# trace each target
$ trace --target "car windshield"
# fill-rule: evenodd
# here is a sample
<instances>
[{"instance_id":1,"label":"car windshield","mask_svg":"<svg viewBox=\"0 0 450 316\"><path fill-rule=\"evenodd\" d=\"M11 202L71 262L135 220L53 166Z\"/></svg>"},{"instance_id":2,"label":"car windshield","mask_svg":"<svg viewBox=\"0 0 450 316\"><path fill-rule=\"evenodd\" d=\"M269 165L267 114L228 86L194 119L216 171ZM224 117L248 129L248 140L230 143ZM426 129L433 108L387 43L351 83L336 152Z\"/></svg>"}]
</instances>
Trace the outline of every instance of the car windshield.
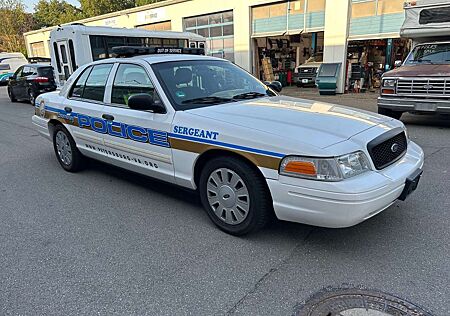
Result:
<instances>
[{"instance_id":1,"label":"car windshield","mask_svg":"<svg viewBox=\"0 0 450 316\"><path fill-rule=\"evenodd\" d=\"M272 91L267 89L265 85L247 72L235 65L225 60L184 60L186 61L166 62L151 65L165 92L176 110L186 110L201 107L234 102L244 99L250 99L275 95Z\"/></svg>"},{"instance_id":2,"label":"car windshield","mask_svg":"<svg viewBox=\"0 0 450 316\"><path fill-rule=\"evenodd\" d=\"M450 64L450 43L442 43L440 44L428 44L420 45L416 46L410 54L404 64Z\"/></svg>"}]
</instances>

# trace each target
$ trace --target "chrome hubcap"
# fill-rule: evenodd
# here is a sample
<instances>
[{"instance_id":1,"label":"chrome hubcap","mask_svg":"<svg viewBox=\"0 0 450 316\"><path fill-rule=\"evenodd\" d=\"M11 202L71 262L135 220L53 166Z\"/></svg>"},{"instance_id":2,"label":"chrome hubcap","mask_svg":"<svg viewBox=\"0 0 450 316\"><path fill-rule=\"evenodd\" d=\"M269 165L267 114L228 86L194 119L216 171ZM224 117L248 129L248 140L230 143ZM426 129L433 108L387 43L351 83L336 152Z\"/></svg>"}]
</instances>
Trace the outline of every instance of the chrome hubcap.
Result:
<instances>
[{"instance_id":1,"label":"chrome hubcap","mask_svg":"<svg viewBox=\"0 0 450 316\"><path fill-rule=\"evenodd\" d=\"M217 217L226 223L232 225L236 225L242 223L248 215L250 204L249 192L242 178L233 171L227 168L221 168L212 172L208 179L207 186L207 194L209 205Z\"/></svg>"},{"instance_id":2,"label":"chrome hubcap","mask_svg":"<svg viewBox=\"0 0 450 316\"><path fill-rule=\"evenodd\" d=\"M70 165L70 164L72 160L72 151L69 140L65 133L61 131L58 131L55 138L57 151L59 158L65 165Z\"/></svg>"}]
</instances>

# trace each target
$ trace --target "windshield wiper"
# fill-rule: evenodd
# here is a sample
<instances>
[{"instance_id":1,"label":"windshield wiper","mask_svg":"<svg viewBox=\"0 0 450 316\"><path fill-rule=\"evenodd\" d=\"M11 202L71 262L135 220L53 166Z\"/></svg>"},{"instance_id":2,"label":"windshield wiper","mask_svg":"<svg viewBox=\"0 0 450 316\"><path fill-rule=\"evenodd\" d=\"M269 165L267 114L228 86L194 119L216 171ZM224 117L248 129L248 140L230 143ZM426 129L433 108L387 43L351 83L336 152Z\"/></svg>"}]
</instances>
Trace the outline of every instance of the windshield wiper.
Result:
<instances>
[{"instance_id":1,"label":"windshield wiper","mask_svg":"<svg viewBox=\"0 0 450 316\"><path fill-rule=\"evenodd\" d=\"M236 100L239 99L251 99L260 97L267 96L267 94L265 94L257 92L248 92L240 94L239 94L232 97L232 99Z\"/></svg>"},{"instance_id":2,"label":"windshield wiper","mask_svg":"<svg viewBox=\"0 0 450 316\"><path fill-rule=\"evenodd\" d=\"M185 100L186 101L182 101L182 104L196 104L194 103L201 104L217 104L229 102L234 102L233 99L218 97L213 96L209 96L207 97L203 97Z\"/></svg>"}]
</instances>

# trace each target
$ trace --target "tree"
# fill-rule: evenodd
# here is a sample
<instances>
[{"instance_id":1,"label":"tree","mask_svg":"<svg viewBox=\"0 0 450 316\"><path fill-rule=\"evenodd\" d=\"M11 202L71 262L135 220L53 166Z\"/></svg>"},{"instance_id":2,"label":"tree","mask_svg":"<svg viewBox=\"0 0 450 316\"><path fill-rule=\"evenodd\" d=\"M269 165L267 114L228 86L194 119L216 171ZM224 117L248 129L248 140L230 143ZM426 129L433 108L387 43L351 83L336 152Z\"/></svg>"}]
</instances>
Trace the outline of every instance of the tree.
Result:
<instances>
[{"instance_id":1,"label":"tree","mask_svg":"<svg viewBox=\"0 0 450 316\"><path fill-rule=\"evenodd\" d=\"M123 0L119 1L105 0L80 0L81 8L82 12L85 17L91 17L113 12L135 7L135 0Z\"/></svg>"},{"instance_id":2,"label":"tree","mask_svg":"<svg viewBox=\"0 0 450 316\"><path fill-rule=\"evenodd\" d=\"M45 27L57 25L74 21L83 18L81 10L63 0L39 0L39 2L34 6L35 12L33 16L35 20L38 27Z\"/></svg>"},{"instance_id":3,"label":"tree","mask_svg":"<svg viewBox=\"0 0 450 316\"><path fill-rule=\"evenodd\" d=\"M141 6L154 3L159 2L164 0L135 0L135 6L138 7L136 6Z\"/></svg>"},{"instance_id":4,"label":"tree","mask_svg":"<svg viewBox=\"0 0 450 316\"><path fill-rule=\"evenodd\" d=\"M0 19L1 23L0 32L0 51L15 52L21 52L26 54L26 50L23 33L33 29L34 24L32 15L25 12L25 8L21 1L17 0L0 0Z\"/></svg>"}]
</instances>

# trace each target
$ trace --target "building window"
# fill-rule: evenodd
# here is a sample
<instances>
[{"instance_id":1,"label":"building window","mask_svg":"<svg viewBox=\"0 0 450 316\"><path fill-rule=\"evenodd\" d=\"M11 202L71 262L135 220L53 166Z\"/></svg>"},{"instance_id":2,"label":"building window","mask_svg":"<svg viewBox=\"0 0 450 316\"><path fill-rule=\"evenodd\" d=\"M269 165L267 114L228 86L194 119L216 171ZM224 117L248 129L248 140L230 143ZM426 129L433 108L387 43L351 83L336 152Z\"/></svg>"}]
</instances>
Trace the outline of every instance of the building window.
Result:
<instances>
[{"instance_id":1,"label":"building window","mask_svg":"<svg viewBox=\"0 0 450 316\"><path fill-rule=\"evenodd\" d=\"M233 11L228 11L213 14L184 18L183 21L184 30L188 32L192 32L207 38L208 45L207 54L209 55L227 59L234 62L234 34Z\"/></svg>"},{"instance_id":2,"label":"building window","mask_svg":"<svg viewBox=\"0 0 450 316\"><path fill-rule=\"evenodd\" d=\"M164 22L159 22L143 25L137 26L137 28L153 31L169 31L172 29L171 22L172 21L162 21Z\"/></svg>"},{"instance_id":3,"label":"building window","mask_svg":"<svg viewBox=\"0 0 450 316\"><path fill-rule=\"evenodd\" d=\"M45 51L44 42L43 41L39 42L31 43L31 49L32 57L42 57L46 56Z\"/></svg>"}]
</instances>

